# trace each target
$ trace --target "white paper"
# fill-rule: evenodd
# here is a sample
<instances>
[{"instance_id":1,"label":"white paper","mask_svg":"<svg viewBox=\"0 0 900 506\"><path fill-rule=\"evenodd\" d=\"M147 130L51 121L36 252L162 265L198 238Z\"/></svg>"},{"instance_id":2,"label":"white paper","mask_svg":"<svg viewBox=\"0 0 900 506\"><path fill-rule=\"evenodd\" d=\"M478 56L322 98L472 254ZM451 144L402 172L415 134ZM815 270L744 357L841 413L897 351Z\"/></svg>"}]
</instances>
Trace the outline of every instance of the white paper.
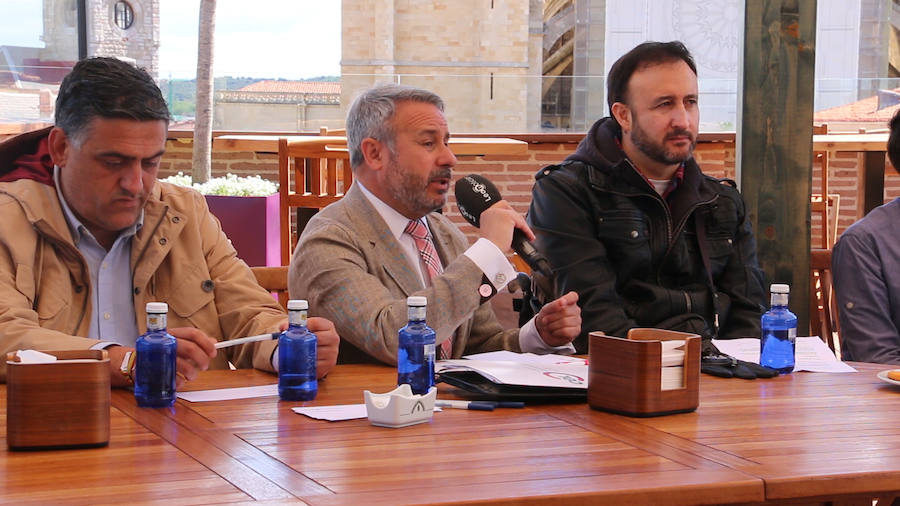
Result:
<instances>
[{"instance_id":1,"label":"white paper","mask_svg":"<svg viewBox=\"0 0 900 506\"><path fill-rule=\"evenodd\" d=\"M435 366L437 372L452 370L474 370L495 383L516 385L586 389L587 385L588 367L582 359L580 363L571 363L562 365L526 362L471 360L464 359L460 360L448 360L438 361Z\"/></svg>"},{"instance_id":2,"label":"white paper","mask_svg":"<svg viewBox=\"0 0 900 506\"><path fill-rule=\"evenodd\" d=\"M529 353L518 353L504 350L498 351L481 353L464 356L463 358L482 361L500 361L522 363L561 365L571 364L586 365L587 361L582 358L573 357L565 355L552 354L540 355Z\"/></svg>"},{"instance_id":3,"label":"white paper","mask_svg":"<svg viewBox=\"0 0 900 506\"><path fill-rule=\"evenodd\" d=\"M838 360L834 354L820 338L816 336L797 337L795 343L795 371L824 372L857 372L854 368ZM744 361L755 363L759 363L760 340L753 338L741 338L743 339L713 340L713 344L722 352Z\"/></svg>"},{"instance_id":4,"label":"white paper","mask_svg":"<svg viewBox=\"0 0 900 506\"><path fill-rule=\"evenodd\" d=\"M16 352L17 356L20 360L20 363L49 363L57 361L57 357L53 355L30 349L25 350L19 350Z\"/></svg>"},{"instance_id":5,"label":"white paper","mask_svg":"<svg viewBox=\"0 0 900 506\"><path fill-rule=\"evenodd\" d=\"M176 396L190 402L200 402L230 400L271 396L278 396L277 383L268 385L219 389L194 391L190 392L178 392Z\"/></svg>"},{"instance_id":6,"label":"white paper","mask_svg":"<svg viewBox=\"0 0 900 506\"><path fill-rule=\"evenodd\" d=\"M311 418L330 421L337 421L364 418L367 418L367 413L366 404L354 404L350 405L315 406L309 407L295 407L291 409L296 413L305 415Z\"/></svg>"}]
</instances>

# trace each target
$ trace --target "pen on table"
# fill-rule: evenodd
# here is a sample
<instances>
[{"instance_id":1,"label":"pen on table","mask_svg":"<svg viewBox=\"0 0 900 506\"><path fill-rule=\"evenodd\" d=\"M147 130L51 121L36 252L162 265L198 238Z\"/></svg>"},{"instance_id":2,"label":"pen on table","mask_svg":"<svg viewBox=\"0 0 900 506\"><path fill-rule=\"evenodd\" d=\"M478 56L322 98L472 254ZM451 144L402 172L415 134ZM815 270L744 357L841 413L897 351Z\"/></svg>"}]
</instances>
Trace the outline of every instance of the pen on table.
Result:
<instances>
[{"instance_id":1,"label":"pen on table","mask_svg":"<svg viewBox=\"0 0 900 506\"><path fill-rule=\"evenodd\" d=\"M217 342L214 346L217 349L258 341L277 339L282 332L275 332L253 336L252 336Z\"/></svg>"},{"instance_id":2,"label":"pen on table","mask_svg":"<svg viewBox=\"0 0 900 506\"><path fill-rule=\"evenodd\" d=\"M488 411L493 411L495 407L494 403L489 402L475 401L449 400L435 400L434 404L436 407L462 409Z\"/></svg>"},{"instance_id":3,"label":"pen on table","mask_svg":"<svg viewBox=\"0 0 900 506\"><path fill-rule=\"evenodd\" d=\"M489 401L497 408L524 408L526 403L519 401Z\"/></svg>"}]
</instances>

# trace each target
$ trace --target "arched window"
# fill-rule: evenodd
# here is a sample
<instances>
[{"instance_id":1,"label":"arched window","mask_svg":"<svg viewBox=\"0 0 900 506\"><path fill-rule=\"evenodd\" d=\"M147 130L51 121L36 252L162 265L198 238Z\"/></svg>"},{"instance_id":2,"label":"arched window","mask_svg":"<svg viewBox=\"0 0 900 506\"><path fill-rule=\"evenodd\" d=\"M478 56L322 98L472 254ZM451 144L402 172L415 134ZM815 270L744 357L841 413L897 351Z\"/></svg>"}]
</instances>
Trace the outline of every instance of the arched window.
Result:
<instances>
[{"instance_id":1,"label":"arched window","mask_svg":"<svg viewBox=\"0 0 900 506\"><path fill-rule=\"evenodd\" d=\"M134 21L134 12L132 7L127 1L118 1L114 6L114 22L120 29L125 30L131 27Z\"/></svg>"}]
</instances>

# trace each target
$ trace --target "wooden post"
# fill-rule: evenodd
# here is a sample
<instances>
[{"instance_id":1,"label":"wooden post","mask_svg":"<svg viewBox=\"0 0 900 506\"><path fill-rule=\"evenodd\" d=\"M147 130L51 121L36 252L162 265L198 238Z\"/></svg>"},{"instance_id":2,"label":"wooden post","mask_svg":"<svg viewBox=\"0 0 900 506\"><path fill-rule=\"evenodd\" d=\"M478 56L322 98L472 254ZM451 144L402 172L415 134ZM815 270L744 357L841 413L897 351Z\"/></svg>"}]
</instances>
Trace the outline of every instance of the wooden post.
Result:
<instances>
[{"instance_id":1,"label":"wooden post","mask_svg":"<svg viewBox=\"0 0 900 506\"><path fill-rule=\"evenodd\" d=\"M809 328L809 292L810 210L815 49L816 0L745 0L744 48L740 95L741 103L737 137L737 173L756 236L760 263L766 275L767 291L769 283L787 283L791 285L790 309L798 315L798 335L806 335Z\"/></svg>"}]
</instances>

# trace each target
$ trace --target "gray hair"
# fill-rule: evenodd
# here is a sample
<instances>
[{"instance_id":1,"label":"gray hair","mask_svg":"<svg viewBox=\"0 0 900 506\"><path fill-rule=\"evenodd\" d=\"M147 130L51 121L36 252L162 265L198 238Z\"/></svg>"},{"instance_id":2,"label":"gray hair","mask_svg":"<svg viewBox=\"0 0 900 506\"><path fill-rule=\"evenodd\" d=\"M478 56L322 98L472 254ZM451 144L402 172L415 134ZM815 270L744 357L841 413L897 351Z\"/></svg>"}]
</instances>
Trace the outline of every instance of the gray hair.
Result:
<instances>
[{"instance_id":1,"label":"gray hair","mask_svg":"<svg viewBox=\"0 0 900 506\"><path fill-rule=\"evenodd\" d=\"M394 151L395 132L391 123L396 111L397 102L409 101L432 104L442 112L444 111L444 101L433 92L409 86L389 83L387 84L378 84L361 92L354 101L349 109L346 122L347 140L351 166L354 170L365 161L361 146L362 141L366 138L372 138L386 144L390 150Z\"/></svg>"}]
</instances>

